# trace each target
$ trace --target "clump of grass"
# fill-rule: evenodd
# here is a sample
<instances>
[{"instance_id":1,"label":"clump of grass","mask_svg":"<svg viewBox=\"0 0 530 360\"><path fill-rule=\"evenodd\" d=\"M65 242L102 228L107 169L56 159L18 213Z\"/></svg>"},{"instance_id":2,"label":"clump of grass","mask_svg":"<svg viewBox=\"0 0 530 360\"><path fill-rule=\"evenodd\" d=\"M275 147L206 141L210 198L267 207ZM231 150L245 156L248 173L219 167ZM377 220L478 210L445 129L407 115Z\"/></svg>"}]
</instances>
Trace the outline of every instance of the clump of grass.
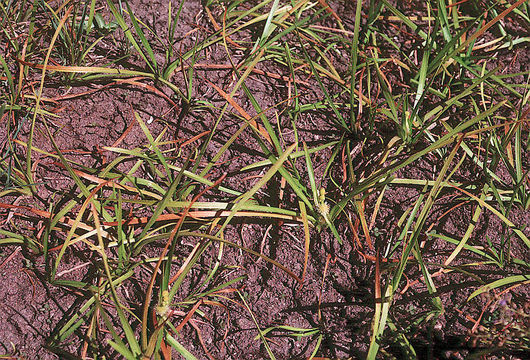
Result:
<instances>
[{"instance_id":1,"label":"clump of grass","mask_svg":"<svg viewBox=\"0 0 530 360\"><path fill-rule=\"evenodd\" d=\"M63 353L72 344L81 357L120 356L128 359L171 358L172 351L188 359L195 359L181 335L185 327L193 329L205 355L212 358L199 326L213 309L229 312L228 302L247 310L269 358L274 358L274 335L309 339L308 358L325 354L319 298L318 326L303 328L285 324L263 327L241 292L246 276L223 277L227 246L265 260L303 286L310 259L310 245L316 231L329 232L340 248L353 237L356 251L373 272L374 310L366 357L375 360L384 344L395 344L407 354L417 353L401 328L399 314L407 305L395 301L413 287L428 299L415 324L427 326L448 310L437 282L455 272L475 277L481 287L469 289L469 299L506 287L514 289L529 283L528 264L524 256L530 247L527 230L512 221L514 211L528 211L530 204L527 156L530 142L528 134L529 71L508 73L490 55L527 44L529 37L512 37L505 21L529 25L530 8L526 1L487 3L487 10L470 16L456 1L424 2L420 16L385 0L364 6L361 0L354 1L354 23L348 22L323 1L206 2L203 8L209 31L197 35L190 48L176 51L182 11L186 4L169 1L167 27L162 35L135 14L134 6L127 1L99 3L91 1L60 5L0 2L3 18L0 44L10 50L0 54L1 75L0 116L7 135L2 147L0 207L6 210L1 244L20 245L45 260L47 282L84 294L70 318L55 331L48 346ZM210 130L178 142L171 138L169 122L156 134L137 110L132 113L144 140L131 149L117 143L102 146L113 160L86 166L69 157L57 144L49 125L53 116L45 97L46 81L58 73L68 75L63 86L119 85L125 83L145 89L180 109L177 128L187 116L212 115ZM227 238L227 230L237 218L289 223L303 230L304 264L300 275L276 260ZM496 301L490 317L476 320L475 339L483 344L526 350L525 310L520 304ZM227 173L218 161L229 154L243 154L235 145L247 131L255 141L259 159L250 161L239 171L262 171L254 184L242 190L229 185L241 177ZM383 237L374 228L389 190L412 188L419 192L402 214L393 214L396 236ZM42 182L35 174L35 153L58 164L73 185L48 200L39 195ZM127 49L140 60L134 65L110 58L91 63L95 49L107 36L115 47L117 38L124 38ZM279 103L261 102L254 78L256 74L285 82L288 92ZM86 278L67 277L65 256L76 251L89 251L96 261L86 267ZM257 195L275 178L296 200L273 205ZM440 220L471 204L471 218L463 219L463 236L443 229ZM227 70L234 77L229 89L208 81L197 69L212 67ZM497 218L503 232L496 238L476 236L477 222L488 215ZM316 141L310 131L302 131L312 116L331 132ZM201 59L214 48L225 52L226 64L200 64ZM223 104L203 98L195 92L197 82L206 83ZM423 161L436 166L414 178L403 174ZM34 139L39 127L54 149L46 152ZM223 138L219 135L226 119L237 119L236 130ZM141 289L137 308L125 296L132 285ZM36 219L33 229L20 227L13 219ZM436 210L450 198L457 199L441 217ZM482 276L482 268L495 269L498 277ZM208 252L214 253L206 267L200 264ZM23 23L28 23L23 38L16 35ZM183 239L191 239L191 250L182 247ZM445 250L433 255L432 242ZM249 101L248 110L239 102L242 95ZM467 167L477 174L463 179ZM44 23L37 21L38 11L46 15ZM328 157L317 164L317 156L325 152ZM45 53L36 47L47 43Z\"/></svg>"}]
</instances>

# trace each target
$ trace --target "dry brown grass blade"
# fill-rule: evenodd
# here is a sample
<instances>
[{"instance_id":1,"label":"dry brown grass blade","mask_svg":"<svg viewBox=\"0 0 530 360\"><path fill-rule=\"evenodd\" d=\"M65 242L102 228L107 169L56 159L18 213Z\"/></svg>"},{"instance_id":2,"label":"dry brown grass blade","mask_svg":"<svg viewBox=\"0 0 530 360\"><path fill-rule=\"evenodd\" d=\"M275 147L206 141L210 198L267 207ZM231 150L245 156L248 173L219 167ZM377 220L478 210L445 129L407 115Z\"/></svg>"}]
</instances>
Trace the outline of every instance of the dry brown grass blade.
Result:
<instances>
[{"instance_id":1,"label":"dry brown grass blade","mask_svg":"<svg viewBox=\"0 0 530 360\"><path fill-rule=\"evenodd\" d=\"M421 282L425 282L424 276L420 276L417 280L410 281L407 276L407 283L405 287L401 290L398 292L402 295L409 289ZM430 275L432 277L430 278L434 278L444 275L453 271L454 270L448 269L440 269L440 270ZM412 260L412 257L408 259L408 260Z\"/></svg>"},{"instance_id":2,"label":"dry brown grass blade","mask_svg":"<svg viewBox=\"0 0 530 360\"><path fill-rule=\"evenodd\" d=\"M126 130L122 133L119 137L111 146L112 147L116 147L123 142L123 141L131 131L137 122L133 117L127 126Z\"/></svg>"},{"instance_id":3,"label":"dry brown grass blade","mask_svg":"<svg viewBox=\"0 0 530 360\"><path fill-rule=\"evenodd\" d=\"M69 100L74 99L80 97L87 96L123 83L132 85L140 88L145 89L155 94L160 96L170 103L174 108L179 107L176 103L164 93L158 89L150 85L140 82L140 81L148 78L139 76L141 77L134 77L126 79L118 79L112 82L80 93L64 95L59 96L49 99L41 99L44 100L56 102L64 100ZM38 63L33 65L38 68ZM50 66L47 67L50 69Z\"/></svg>"},{"instance_id":4,"label":"dry brown grass blade","mask_svg":"<svg viewBox=\"0 0 530 360\"><path fill-rule=\"evenodd\" d=\"M205 353L209 360L215 360L215 359L207 348L206 344L202 336L202 333L200 329L194 320L191 320L190 323L191 326L195 329L200 343Z\"/></svg>"},{"instance_id":5,"label":"dry brown grass blade","mask_svg":"<svg viewBox=\"0 0 530 360\"><path fill-rule=\"evenodd\" d=\"M199 248L201 244L201 242L197 242L199 243L196 243L193 249L188 255L177 272L169 281L170 285L174 283L180 276L184 271L195 255Z\"/></svg>"},{"instance_id":6,"label":"dry brown grass blade","mask_svg":"<svg viewBox=\"0 0 530 360\"><path fill-rule=\"evenodd\" d=\"M242 116L248 121L250 125L256 129L262 136L264 138L272 145L272 141L270 137L265 128L258 124L255 119L254 119L238 104L235 101L232 97L219 87L212 82L208 81L209 84L236 110Z\"/></svg>"},{"instance_id":7,"label":"dry brown grass blade","mask_svg":"<svg viewBox=\"0 0 530 360\"><path fill-rule=\"evenodd\" d=\"M96 67L74 66L50 65L44 66L43 64L39 64L26 61L22 59L17 59L18 62L23 65L42 70L42 69L46 68L47 71L58 71L74 73L113 73L117 74L121 73L119 69L112 69L104 67Z\"/></svg>"},{"instance_id":8,"label":"dry brown grass blade","mask_svg":"<svg viewBox=\"0 0 530 360\"><path fill-rule=\"evenodd\" d=\"M26 78L24 75L24 66L26 66L22 63L19 63L19 72L18 77L17 92L17 96L21 94L23 87L23 82ZM30 39L29 35L25 40L24 43L21 54L21 59L24 63L26 54L28 43ZM33 4L32 3L31 8L33 8Z\"/></svg>"},{"instance_id":9,"label":"dry brown grass blade","mask_svg":"<svg viewBox=\"0 0 530 360\"><path fill-rule=\"evenodd\" d=\"M172 359L171 354L171 349L166 343L164 339L162 339L160 345L160 349L164 358L164 360L170 360Z\"/></svg>"},{"instance_id":10,"label":"dry brown grass blade","mask_svg":"<svg viewBox=\"0 0 530 360\"><path fill-rule=\"evenodd\" d=\"M308 265L310 246L310 235L306 209L305 204L301 201L298 203L300 204L301 216L303 225L304 233L304 262L303 269L301 277L300 289L303 285Z\"/></svg>"},{"instance_id":11,"label":"dry brown grass blade","mask_svg":"<svg viewBox=\"0 0 530 360\"><path fill-rule=\"evenodd\" d=\"M0 203L0 208L25 210L37 215L42 218L47 219L51 219L53 216L53 214L47 211L42 210L26 206L9 204L4 203ZM75 221L68 217L61 217L57 222L68 227L71 227L75 225ZM84 223L78 223L76 227L88 232L96 230L95 228ZM49 250L54 251L61 249L63 245L56 246L56 247ZM103 237L107 237L111 236L105 231L102 231L101 233ZM14 216L22 217L26 215L21 213L13 213Z\"/></svg>"},{"instance_id":12,"label":"dry brown grass blade","mask_svg":"<svg viewBox=\"0 0 530 360\"><path fill-rule=\"evenodd\" d=\"M199 134L194 136L191 138L187 140L182 141L182 142L180 145L180 147L184 147L196 141L205 136L210 134L211 133L210 129Z\"/></svg>"},{"instance_id":13,"label":"dry brown grass blade","mask_svg":"<svg viewBox=\"0 0 530 360\"><path fill-rule=\"evenodd\" d=\"M176 330L176 332L180 332L186 324L189 320L190 321L193 315L203 303L202 299L198 301L186 315L179 325L177 325Z\"/></svg>"},{"instance_id":14,"label":"dry brown grass blade","mask_svg":"<svg viewBox=\"0 0 530 360\"><path fill-rule=\"evenodd\" d=\"M363 250L363 247L359 237L359 229L360 221L358 217L355 217L355 222L354 224L348 216L348 220L351 230L352 230L353 244L354 248L356 248L357 252L364 256L361 250Z\"/></svg>"},{"instance_id":15,"label":"dry brown grass blade","mask_svg":"<svg viewBox=\"0 0 530 360\"><path fill-rule=\"evenodd\" d=\"M204 9L206 9L206 13L208 16L208 20L209 18L212 23L213 27L216 31L221 31L221 27L219 24L215 19L212 14L209 7L205 5ZM223 33L227 42L237 48L240 49L244 48L244 46L240 45L230 38L230 36L226 35L224 31L223 32Z\"/></svg>"},{"instance_id":16,"label":"dry brown grass blade","mask_svg":"<svg viewBox=\"0 0 530 360\"><path fill-rule=\"evenodd\" d=\"M334 263L335 261L336 260L331 260L331 255L327 254L326 260L323 273L320 287L320 291L318 295L318 318L320 322L322 319L321 305L322 303L323 292L325 280L330 262Z\"/></svg>"},{"instance_id":17,"label":"dry brown grass blade","mask_svg":"<svg viewBox=\"0 0 530 360\"><path fill-rule=\"evenodd\" d=\"M365 214L364 210L365 206L365 200L355 200L355 202L359 217L362 229L365 236L365 238L369 248L374 251L374 246L372 241L371 238L369 228L367 223Z\"/></svg>"},{"instance_id":18,"label":"dry brown grass blade","mask_svg":"<svg viewBox=\"0 0 530 360\"><path fill-rule=\"evenodd\" d=\"M14 251L12 251L10 255L5 258L0 265L0 269L1 269L19 253L22 249L19 245L18 247L16 247Z\"/></svg>"},{"instance_id":19,"label":"dry brown grass blade","mask_svg":"<svg viewBox=\"0 0 530 360\"><path fill-rule=\"evenodd\" d=\"M381 280L381 258L379 249L378 249L376 254L375 261L375 285L374 283L375 289L374 288L375 295L375 297L376 305L379 301L379 305L382 301Z\"/></svg>"},{"instance_id":20,"label":"dry brown grass blade","mask_svg":"<svg viewBox=\"0 0 530 360\"><path fill-rule=\"evenodd\" d=\"M103 184L106 186L108 186L123 190L129 191L135 193L143 193L144 195L148 195L156 199L161 199L161 196L155 193L143 190L141 191L134 187L129 186L120 184L112 180L105 180L76 169L71 170L78 176L99 185ZM64 168L64 165L60 163L54 162L56 166Z\"/></svg>"},{"instance_id":21,"label":"dry brown grass blade","mask_svg":"<svg viewBox=\"0 0 530 360\"><path fill-rule=\"evenodd\" d=\"M343 24L342 23L341 19L337 14L328 4L326 0L318 0L318 1L325 10L327 12L336 19L339 23L339 24Z\"/></svg>"},{"instance_id":22,"label":"dry brown grass blade","mask_svg":"<svg viewBox=\"0 0 530 360\"><path fill-rule=\"evenodd\" d=\"M254 68L250 72L260 75L269 77L277 80L281 80L287 82L292 82L293 80L288 76L282 75L275 73ZM217 69L222 70L232 70L234 66L227 64L205 64L200 63L192 65L194 69L200 69L213 70ZM294 81L298 84L307 87L312 87L309 83L305 81L295 79ZM187 65L182 68L186 69L191 67ZM246 70L246 67L242 67L241 70Z\"/></svg>"},{"instance_id":23,"label":"dry brown grass blade","mask_svg":"<svg viewBox=\"0 0 530 360\"><path fill-rule=\"evenodd\" d=\"M518 1L499 14L494 18L487 23L479 30L468 38L458 49L463 49L469 45L473 41L482 35L486 31L493 26L516 8L528 0L518 0Z\"/></svg>"},{"instance_id":24,"label":"dry brown grass blade","mask_svg":"<svg viewBox=\"0 0 530 360\"><path fill-rule=\"evenodd\" d=\"M174 108L178 108L178 105L170 98L164 93L158 89L150 85L138 81L142 79L143 78L139 77L141 78L136 78L120 79L116 81L116 84L126 83L132 85L145 89L155 94L160 96L170 103L173 107Z\"/></svg>"},{"instance_id":25,"label":"dry brown grass blade","mask_svg":"<svg viewBox=\"0 0 530 360\"><path fill-rule=\"evenodd\" d=\"M215 19L212 14L208 6L203 7L206 11L208 17L212 23L213 26L215 30L219 32L220 31L222 30L221 27ZM225 35L225 37L226 41L235 47L240 49L245 47L238 44L229 37L230 36Z\"/></svg>"},{"instance_id":26,"label":"dry brown grass blade","mask_svg":"<svg viewBox=\"0 0 530 360\"><path fill-rule=\"evenodd\" d=\"M285 221L300 222L304 221L301 217L297 217L288 215L249 211L240 211L233 217L239 217L250 218L254 217L273 218L279 219ZM211 210L197 210L191 211L191 210L187 212L187 216L196 220L203 221L207 219L224 218L228 217L232 211L226 210L221 211ZM149 221L150 217L143 217L139 218L133 217L127 220L122 220L122 225L140 225L145 224ZM182 216L181 214L163 214L157 217L156 222L180 220ZM106 226L117 226L119 222L102 222Z\"/></svg>"}]
</instances>

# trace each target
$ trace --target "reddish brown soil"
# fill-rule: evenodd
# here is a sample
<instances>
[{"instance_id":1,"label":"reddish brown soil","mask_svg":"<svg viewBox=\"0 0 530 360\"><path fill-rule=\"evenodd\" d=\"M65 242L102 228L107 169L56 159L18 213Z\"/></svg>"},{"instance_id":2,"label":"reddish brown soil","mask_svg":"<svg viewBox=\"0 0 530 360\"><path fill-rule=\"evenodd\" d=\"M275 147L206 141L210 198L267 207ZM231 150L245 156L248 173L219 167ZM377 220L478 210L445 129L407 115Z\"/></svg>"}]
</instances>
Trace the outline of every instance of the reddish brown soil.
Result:
<instances>
[{"instance_id":1,"label":"reddish brown soil","mask_svg":"<svg viewBox=\"0 0 530 360\"><path fill-rule=\"evenodd\" d=\"M303 328L319 328L324 337L317 356L333 358L364 358L368 349L374 305L374 266L355 249L352 231L343 218L339 227L343 240L342 246L327 232L312 232L310 259L303 288L279 269L239 250L226 248L220 273L228 279L243 275L246 279L235 284L241 291L261 329L276 325L288 325ZM100 166L114 156L101 148L113 144L131 127L119 146L131 149L145 141L139 126L134 126L133 110L146 119L154 119L148 128L156 137L165 126L170 128L168 139L188 138L211 129L217 113L193 112L179 120L180 110L152 92L132 85L111 86L87 96L61 101L47 107L57 110L60 117L51 123L57 145L68 157L85 165ZM0 353L23 359L61 359L70 357L66 352L45 347L49 340L72 313L79 309L82 297L64 288L47 285L42 261L19 247L0 247L0 325ZM469 341L469 330L473 325L466 316L477 318L486 301L480 297L468 303L467 298L481 283L475 279L490 280L502 277L508 270L485 266L473 273L474 277L458 274L446 274L435 279L446 313L428 326L411 326L408 335L421 358L460 359L476 350ZM257 335L256 327L248 310L229 301L225 309L217 308L204 309L211 322L200 325L201 336L210 354L217 359L263 359L268 355ZM267 255L298 274L302 272L304 258L302 229L284 224L243 220L228 229L225 238ZM381 241L398 237L396 222L417 198L420 188L412 187L388 189L375 224L374 240ZM214 173L219 175L225 171L230 174L226 184L238 190L248 189L256 180L241 180L250 174L237 174L240 168L262 158L253 136L245 132ZM419 283L397 298L391 312L391 318L400 329L413 323L431 304L425 285ZM38 190L44 204L57 193L69 190L73 185L64 175L64 170L42 155L35 154L35 161L41 159L35 176L45 182ZM316 345L316 336L296 338L277 332L270 337L269 345L278 359L306 359ZM287 98L287 88L281 80L255 75L247 83L259 103L265 108ZM309 142L329 141L340 137L321 113L303 118L298 126L302 140ZM467 204L447 216L431 219L437 232L457 238L463 235L476 205ZM223 100L209 86L205 78L224 89L231 88L230 72L223 70L203 70L198 72L195 97L222 104ZM131 1L134 12L163 34L167 16L166 1ZM498 243L504 230L497 218L484 211L469 244L482 243L486 235ZM198 24L211 31L211 24L202 12L199 2L186 2L178 36L184 36ZM400 171L399 177L433 179L433 166L440 168L443 159L434 157ZM435 265L447 257L454 247L441 242L425 238L425 260ZM75 272L64 275L70 278L90 277L92 259L86 255L70 253L66 269L80 266ZM235 117L222 123L208 151L211 157L241 123ZM197 333L192 327L186 327L180 340L187 349L201 359L208 358ZM529 48L517 48L513 56L506 51L504 61L510 63L509 72L523 71L528 68ZM140 277L131 287L131 304L140 307L146 286L145 278ZM276 177L258 197L274 203L280 203ZM370 154L376 154L381 150L374 141L358 156L359 170L369 165ZM224 49L218 45L203 62L213 64L228 64ZM530 212L514 208L510 218L518 227L530 224ZM49 152L54 150L40 123L34 145ZM439 203L434 214L438 217L459 202L452 193ZM342 3L331 6L346 18L353 18L352 3ZM314 158L317 175L322 173L329 151ZM514 301L525 303L529 288L514 291ZM44 89L47 97L63 95L67 89L50 87ZM80 343L79 338L63 348L73 354L79 354ZM199 266L206 268L217 253L213 250L206 253ZM250 103L241 92L235 99L253 115ZM530 256L524 249L515 247L512 251L524 261L530 262ZM314 99L321 96L315 87L305 88L305 97ZM457 181L470 177L474 171L470 163ZM407 273L414 280L421 275L413 264ZM378 194L369 197L367 210L370 215ZM398 358L407 357L389 345L386 350ZM80 93L90 88L75 86L70 93ZM110 348L102 348L110 358L117 358ZM182 85L182 78L178 73L172 81ZM507 354L514 360L529 354ZM182 45L184 49L192 42L187 36ZM283 201L288 208L290 198L288 191ZM286 142L292 141L293 134L285 134ZM155 256L159 250L154 245L150 250ZM186 282L183 291L194 285ZM525 162L527 166L530 160L527 151ZM353 23L346 21L348 27L353 29ZM28 123L22 131L28 132ZM461 260L469 262L472 256ZM530 236L529 227L524 232Z\"/></svg>"}]
</instances>

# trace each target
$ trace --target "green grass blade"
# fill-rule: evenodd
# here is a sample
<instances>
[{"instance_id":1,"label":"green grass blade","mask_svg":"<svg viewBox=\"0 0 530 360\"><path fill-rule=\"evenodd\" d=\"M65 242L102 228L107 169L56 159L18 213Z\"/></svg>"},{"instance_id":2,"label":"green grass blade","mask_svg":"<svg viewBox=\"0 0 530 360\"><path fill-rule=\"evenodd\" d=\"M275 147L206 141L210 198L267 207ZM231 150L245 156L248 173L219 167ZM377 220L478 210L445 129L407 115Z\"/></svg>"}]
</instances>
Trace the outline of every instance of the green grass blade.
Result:
<instances>
[{"instance_id":1,"label":"green grass blade","mask_svg":"<svg viewBox=\"0 0 530 360\"><path fill-rule=\"evenodd\" d=\"M530 283L530 275L517 275L509 276L505 278L497 280L481 287L475 291L468 297L467 301L468 301L481 294L498 288L502 286L517 284L521 284L522 285Z\"/></svg>"},{"instance_id":2,"label":"green grass blade","mask_svg":"<svg viewBox=\"0 0 530 360\"><path fill-rule=\"evenodd\" d=\"M187 360L199 360L182 345L172 336L168 333L166 333L165 337L168 344Z\"/></svg>"},{"instance_id":3,"label":"green grass blade","mask_svg":"<svg viewBox=\"0 0 530 360\"><path fill-rule=\"evenodd\" d=\"M148 40L147 39L144 33L140 27L136 18L129 5L129 1L124 1L127 7L128 13L134 28L137 36L139 37L142 44L149 57L150 61L150 65L157 74L157 68L158 68L156 59L153 51ZM136 49L139 51L141 50Z\"/></svg>"},{"instance_id":4,"label":"green grass blade","mask_svg":"<svg viewBox=\"0 0 530 360\"><path fill-rule=\"evenodd\" d=\"M129 41L148 66L153 74L156 74L156 70L151 63L140 46L134 38L130 29L122 15L111 0L107 0L107 3L114 17L121 28ZM133 17L134 17L131 12L131 21Z\"/></svg>"},{"instance_id":5,"label":"green grass blade","mask_svg":"<svg viewBox=\"0 0 530 360\"><path fill-rule=\"evenodd\" d=\"M266 172L263 176L250 190L245 193L238 199L229 215L218 232L220 234L229 223L236 213L242 209L243 207L258 190L262 188L283 165L283 164L288 158L291 153L298 144L294 143L285 150L270 169Z\"/></svg>"}]
</instances>

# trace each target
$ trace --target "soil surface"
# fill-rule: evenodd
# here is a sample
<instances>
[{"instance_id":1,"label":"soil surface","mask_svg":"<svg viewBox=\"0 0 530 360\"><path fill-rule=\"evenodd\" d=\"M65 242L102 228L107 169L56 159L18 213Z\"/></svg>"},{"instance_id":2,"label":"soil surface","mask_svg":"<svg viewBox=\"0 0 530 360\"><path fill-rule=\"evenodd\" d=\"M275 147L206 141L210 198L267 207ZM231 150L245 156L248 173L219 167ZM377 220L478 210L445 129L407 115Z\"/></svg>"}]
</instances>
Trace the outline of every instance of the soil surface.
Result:
<instances>
[{"instance_id":1,"label":"soil surface","mask_svg":"<svg viewBox=\"0 0 530 360\"><path fill-rule=\"evenodd\" d=\"M317 330L323 335L317 357L336 359L358 359L366 357L370 340L375 302L375 274L374 253L366 247L366 240L360 229L357 235L349 225L348 218L355 224L356 213L351 209L340 219L338 229L344 243L339 244L330 232L311 230L310 256L303 286L276 266L236 248L226 247L218 281L244 277L231 286L240 290L242 299L234 292L222 306L204 307L205 321L184 328L179 339L184 347L200 359L268 359L267 349L259 339L256 323L261 330L280 325ZM154 137L165 131L164 140L182 141L211 130L219 114L218 109L184 112L180 105L158 94L168 90L152 82L148 88L132 84L100 84L101 88L74 84L71 88L55 84L56 77L45 84L44 96L58 99L43 106L58 115L49 122L58 148L79 166L102 167L117 156L102 148L109 145L131 150L145 143L145 136L133 117L136 111L146 122ZM0 248L0 354L0 358L33 359L54 359L77 358L83 343L78 333L58 348L49 345L61 327L80 307L86 295L63 287L49 285L43 259L18 245ZM415 323L433 306L426 285L420 281L421 271L412 263L406 271L411 286L396 298L389 317L398 329L404 329L421 359L462 359L480 352L484 346L470 330L482 312L498 314L501 304L521 304L528 312L530 288L522 286L511 292L509 299L476 298L468 303L467 297L485 281L503 277L509 270L487 265L471 270L471 274L452 272L439 275L434 280L444 307L443 314L428 322ZM225 233L226 239L266 255L297 274L302 274L304 259L304 234L302 228L288 223L243 219L234 222ZM212 178L228 172L226 184L236 190L248 190L263 172L239 172L245 166L263 159L260 148L251 132L245 132L212 170ZM398 219L412 207L421 190L418 185L388 188L372 227L372 241L378 244L399 237ZM220 43L201 56L201 63L227 66L198 69L192 91L194 98L222 105L225 100L210 86L210 82L223 89L230 89L234 83L225 49ZM429 225L436 233L458 239L464 235L475 210L475 203L462 204L457 194L448 192L436 204ZM75 186L58 163L42 153L34 153L35 177L39 182L39 196L44 204ZM199 1L187 1L184 5L176 37L183 52L194 44L193 40L215 30ZM294 336L277 328L268 334L268 345L278 359L307 359L316 345L318 335ZM288 97L287 81L256 72L246 83L263 109L275 105ZM331 114L316 111L300 118L297 126L299 138L313 145L339 139L340 135L325 118ZM58 269L63 279L92 280L95 257L81 250L67 252L65 263ZM167 1L137 1L129 1L135 14L163 37L167 22ZM485 237L498 244L508 232L498 218L484 211L468 244L483 244ZM398 172L396 177L433 180L444 159L433 155ZM288 189L281 193L280 177L275 177L255 198L297 210L294 194ZM434 270L453 251L453 246L433 236L424 236L422 248ZM212 158L241 124L240 119L229 115L219 125L207 153ZM517 47L512 51L499 52L508 73L528 70L529 47ZM139 271L129 288L123 290L130 307L139 314L149 277ZM381 143L375 139L363 144L363 150L355 155L359 174L368 169L382 150ZM510 220L530 237L530 211L514 208L510 213ZM55 151L43 125L38 122L34 146L48 152ZM335 2L330 6L345 19L354 19L354 2ZM300 85L304 93L300 102L323 97L313 79L308 79L310 86ZM321 174L332 152L325 150L313 157L316 175ZM476 173L470 161L455 174L454 181L469 181ZM396 344L382 344L383 357L408 358ZM217 256L217 246L205 251L197 269L208 269ZM250 101L241 90L233 97L251 116L255 115ZM37 231L35 217L28 214L17 226L26 231ZM530 263L530 254L519 244L510 250L521 259ZM524 359L530 354L506 352L488 358ZM377 203L379 192L368 196L366 211L370 215ZM146 247L146 256L157 256L163 243ZM266 68L260 65L257 70L279 73L286 70L276 65ZM182 73L178 71L170 80L179 86L185 83ZM404 46L414 47L416 40L400 33ZM119 358L110 346L99 350L109 358ZM403 11L422 13L409 2L402 3ZM331 173L340 181L343 171L337 163ZM22 125L20 140L29 133L29 125L28 121ZM186 293L197 284L192 281L183 285L182 292ZM36 206L19 196L16 205ZM285 143L293 143L293 132L283 134ZM468 263L474 259L471 253L457 261ZM191 238L180 251L185 254L193 243ZM527 172L530 162L530 155L526 151L524 162ZM7 209L0 214L4 220L13 214ZM353 31L353 21L345 21L346 30ZM141 63L138 58L126 60L135 66ZM499 165L498 173L501 177L507 170ZM323 179L323 188L331 184L331 179ZM278 121L288 123L289 119L279 116ZM2 220L1 226L7 229L7 221ZM3 197L3 203L16 199ZM234 53L234 61L243 55ZM395 129L387 129L391 138ZM458 211L447 211L457 205ZM106 13L105 4L98 1ZM90 92L85 96L70 96Z\"/></svg>"}]
</instances>

